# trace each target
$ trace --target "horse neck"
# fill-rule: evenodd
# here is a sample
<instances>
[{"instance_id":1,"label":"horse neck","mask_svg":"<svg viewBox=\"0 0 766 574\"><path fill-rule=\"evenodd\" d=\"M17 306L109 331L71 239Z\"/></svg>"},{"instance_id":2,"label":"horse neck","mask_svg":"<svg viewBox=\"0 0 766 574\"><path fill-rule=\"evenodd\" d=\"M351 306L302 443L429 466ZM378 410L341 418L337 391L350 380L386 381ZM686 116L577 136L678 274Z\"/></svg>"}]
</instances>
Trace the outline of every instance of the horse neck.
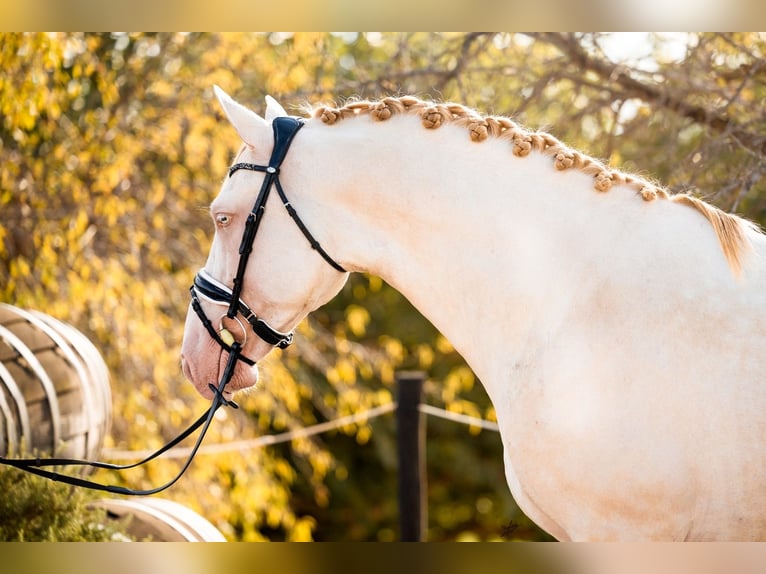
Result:
<instances>
[{"instance_id":1,"label":"horse neck","mask_svg":"<svg viewBox=\"0 0 766 574\"><path fill-rule=\"evenodd\" d=\"M547 251L564 242L554 238L578 233L560 222L584 222L585 218L572 213L576 193L570 192L571 201L561 201L558 188L580 178L581 196L594 196L587 177L579 173L560 177L544 157L515 158L506 141L471 142L465 130L451 126L427 131L413 118L401 117L377 124L360 117L332 127L317 126L311 136L332 143L313 147L327 157L314 157L313 181L322 181L323 204L333 206L323 219L332 222L332 251L348 269L378 275L407 297L453 344L484 382L494 378L499 354L514 359L509 350L524 348L525 339L544 328L546 317L555 311L554 285L573 280L567 273L576 266ZM498 320L499 314L512 320Z\"/></svg>"}]
</instances>

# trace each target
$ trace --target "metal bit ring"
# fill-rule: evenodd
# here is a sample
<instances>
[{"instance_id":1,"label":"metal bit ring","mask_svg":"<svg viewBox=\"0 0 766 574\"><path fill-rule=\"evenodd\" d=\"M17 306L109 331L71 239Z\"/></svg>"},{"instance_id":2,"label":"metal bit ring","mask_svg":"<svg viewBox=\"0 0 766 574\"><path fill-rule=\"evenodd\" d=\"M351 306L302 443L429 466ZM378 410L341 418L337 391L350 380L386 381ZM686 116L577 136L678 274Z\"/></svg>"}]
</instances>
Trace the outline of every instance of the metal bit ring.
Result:
<instances>
[{"instance_id":1,"label":"metal bit ring","mask_svg":"<svg viewBox=\"0 0 766 574\"><path fill-rule=\"evenodd\" d=\"M219 319L218 330L218 334L223 342L230 347L233 345L236 340L233 334L228 329L224 327L223 322L224 318L229 318L227 314L223 314ZM240 347L244 348L247 342L247 331L239 318L235 316L229 319L235 320L243 332L243 340Z\"/></svg>"}]
</instances>

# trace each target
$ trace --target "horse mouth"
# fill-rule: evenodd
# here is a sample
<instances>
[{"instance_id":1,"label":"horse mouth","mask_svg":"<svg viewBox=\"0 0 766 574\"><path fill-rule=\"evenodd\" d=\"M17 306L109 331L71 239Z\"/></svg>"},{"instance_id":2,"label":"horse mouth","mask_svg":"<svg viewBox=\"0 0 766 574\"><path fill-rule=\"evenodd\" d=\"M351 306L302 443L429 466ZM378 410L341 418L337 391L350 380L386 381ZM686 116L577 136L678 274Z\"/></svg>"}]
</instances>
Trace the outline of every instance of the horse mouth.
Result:
<instances>
[{"instance_id":1,"label":"horse mouth","mask_svg":"<svg viewBox=\"0 0 766 574\"><path fill-rule=\"evenodd\" d=\"M219 387L228 356L226 353L221 353L217 366L210 369L196 370L193 362L183 355L181 357L181 363L182 371L186 379L191 382L203 398L210 400L214 397L214 393L210 386ZM258 381L258 371L257 366L249 366L241 362L236 366L233 376L224 389L223 395L228 401L236 392L248 389L256 385Z\"/></svg>"}]
</instances>

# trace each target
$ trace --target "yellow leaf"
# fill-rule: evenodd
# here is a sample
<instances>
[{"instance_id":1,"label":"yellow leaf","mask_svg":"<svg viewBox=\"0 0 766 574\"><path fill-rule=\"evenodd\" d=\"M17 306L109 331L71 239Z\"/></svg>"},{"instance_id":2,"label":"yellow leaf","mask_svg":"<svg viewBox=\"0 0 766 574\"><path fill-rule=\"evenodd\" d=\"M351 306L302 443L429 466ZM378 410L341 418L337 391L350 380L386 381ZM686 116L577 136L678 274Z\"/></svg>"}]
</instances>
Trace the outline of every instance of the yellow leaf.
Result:
<instances>
[{"instance_id":1,"label":"yellow leaf","mask_svg":"<svg viewBox=\"0 0 766 574\"><path fill-rule=\"evenodd\" d=\"M290 532L289 537L289 541L294 542L308 542L312 540L312 534L316 524L315 520L311 517L303 517L297 521L294 528Z\"/></svg>"},{"instance_id":2,"label":"yellow leaf","mask_svg":"<svg viewBox=\"0 0 766 574\"><path fill-rule=\"evenodd\" d=\"M356 305L350 305L346 310L346 320L350 330L355 336L360 337L364 335L366 331L366 328L371 318L369 312L363 307Z\"/></svg>"}]
</instances>

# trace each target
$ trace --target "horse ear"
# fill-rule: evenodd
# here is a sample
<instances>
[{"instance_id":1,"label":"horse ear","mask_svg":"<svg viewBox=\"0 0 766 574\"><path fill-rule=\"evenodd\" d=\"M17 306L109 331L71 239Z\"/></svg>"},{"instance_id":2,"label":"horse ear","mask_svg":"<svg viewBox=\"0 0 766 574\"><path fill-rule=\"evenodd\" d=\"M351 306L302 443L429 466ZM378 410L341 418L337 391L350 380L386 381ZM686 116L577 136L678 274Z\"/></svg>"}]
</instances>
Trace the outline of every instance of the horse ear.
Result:
<instances>
[{"instance_id":1,"label":"horse ear","mask_svg":"<svg viewBox=\"0 0 766 574\"><path fill-rule=\"evenodd\" d=\"M234 100L223 90L218 86L214 84L213 89L215 94L227 117L244 142L251 147L257 147L263 138L263 131L267 126L266 121L257 114Z\"/></svg>"},{"instance_id":2,"label":"horse ear","mask_svg":"<svg viewBox=\"0 0 766 574\"><path fill-rule=\"evenodd\" d=\"M272 97L270 95L266 95L265 99L267 104L266 111L266 122L273 121L274 118L288 115L284 108Z\"/></svg>"}]
</instances>

